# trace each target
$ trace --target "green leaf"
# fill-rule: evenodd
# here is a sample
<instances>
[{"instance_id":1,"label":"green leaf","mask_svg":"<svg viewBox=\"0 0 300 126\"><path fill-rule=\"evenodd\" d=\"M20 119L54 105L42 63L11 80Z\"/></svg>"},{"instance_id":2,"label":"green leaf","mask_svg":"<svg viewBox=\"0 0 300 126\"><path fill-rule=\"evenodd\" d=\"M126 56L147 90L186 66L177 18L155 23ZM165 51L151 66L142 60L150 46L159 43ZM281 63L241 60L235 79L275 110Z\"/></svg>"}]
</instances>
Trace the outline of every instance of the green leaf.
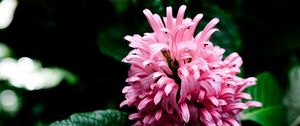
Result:
<instances>
[{"instance_id":1,"label":"green leaf","mask_svg":"<svg viewBox=\"0 0 300 126\"><path fill-rule=\"evenodd\" d=\"M242 120L250 120L258 123L262 125L263 126L285 126L287 125L285 119L286 112L283 106L279 105L277 106L267 107L259 109L260 110L255 111L245 114L242 116Z\"/></svg>"},{"instance_id":2,"label":"green leaf","mask_svg":"<svg viewBox=\"0 0 300 126\"><path fill-rule=\"evenodd\" d=\"M127 120L127 114L123 112L117 110L113 110L107 109L109 110L100 110L91 112L83 113L77 113L70 116L70 118L61 121L57 121L51 124L50 126L122 126L126 124Z\"/></svg>"},{"instance_id":3,"label":"green leaf","mask_svg":"<svg viewBox=\"0 0 300 126\"><path fill-rule=\"evenodd\" d=\"M286 111L282 105L283 95L281 89L278 84L278 83L270 72L263 72L257 76L257 85L248 88L248 89L245 90L252 95L254 100L261 102L264 106L261 108L252 108L245 111L244 111L242 117L241 115L242 120L249 120L254 121L264 126L285 125L286 125L287 121L286 120Z\"/></svg>"},{"instance_id":4,"label":"green leaf","mask_svg":"<svg viewBox=\"0 0 300 126\"><path fill-rule=\"evenodd\" d=\"M111 1L113 2L115 10L117 14L121 14L125 12L127 9L129 5L130 1L128 0L115 0Z\"/></svg>"},{"instance_id":5,"label":"green leaf","mask_svg":"<svg viewBox=\"0 0 300 126\"><path fill-rule=\"evenodd\" d=\"M98 39L98 43L101 53L102 53L118 61L120 61L127 55L129 51L128 42L127 42L122 38L124 38L126 29L124 27L120 26L115 26L99 33Z\"/></svg>"},{"instance_id":6,"label":"green leaf","mask_svg":"<svg viewBox=\"0 0 300 126\"><path fill-rule=\"evenodd\" d=\"M214 44L226 49L225 56L233 52L240 52L242 49L242 41L237 23L235 22L234 15L231 13L223 9L216 4L210 3L212 4L206 5L204 5L204 8L207 9L204 16L207 18L203 18L206 19L208 18L205 16L207 16L211 18L215 18L215 17L220 19L220 22L216 25L218 26L215 27L220 29L220 32L218 32L214 33L211 39L211 40ZM207 24L208 23L203 22L199 24L203 27L205 26L202 26Z\"/></svg>"},{"instance_id":7,"label":"green leaf","mask_svg":"<svg viewBox=\"0 0 300 126\"><path fill-rule=\"evenodd\" d=\"M259 101L263 104L263 107L267 107L277 105L282 104L283 95L278 83L270 72L263 72L257 76L257 84L254 86L248 88L244 91L251 94L254 100ZM245 113L259 109L261 108L253 108L246 111L245 112Z\"/></svg>"}]
</instances>

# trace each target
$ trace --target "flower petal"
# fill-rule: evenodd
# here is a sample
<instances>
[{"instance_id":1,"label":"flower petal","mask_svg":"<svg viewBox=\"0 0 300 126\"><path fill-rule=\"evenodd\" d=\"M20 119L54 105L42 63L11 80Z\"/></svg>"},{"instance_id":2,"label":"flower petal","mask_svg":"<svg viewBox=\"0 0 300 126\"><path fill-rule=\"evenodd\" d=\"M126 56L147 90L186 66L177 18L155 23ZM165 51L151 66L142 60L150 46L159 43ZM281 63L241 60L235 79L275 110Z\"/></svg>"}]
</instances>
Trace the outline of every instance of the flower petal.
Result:
<instances>
[{"instance_id":1,"label":"flower petal","mask_svg":"<svg viewBox=\"0 0 300 126\"><path fill-rule=\"evenodd\" d=\"M252 96L250 94L246 93L241 93L235 96L237 97L235 98L240 99L250 99L248 100L252 99Z\"/></svg>"},{"instance_id":2,"label":"flower petal","mask_svg":"<svg viewBox=\"0 0 300 126\"><path fill-rule=\"evenodd\" d=\"M161 118L163 110L162 112L162 110L158 110L155 115L155 118L157 121Z\"/></svg>"},{"instance_id":3,"label":"flower petal","mask_svg":"<svg viewBox=\"0 0 300 126\"><path fill-rule=\"evenodd\" d=\"M142 100L138 105L138 109L140 110L146 107L149 103L153 101L153 100L149 98L146 98Z\"/></svg>"},{"instance_id":4,"label":"flower petal","mask_svg":"<svg viewBox=\"0 0 300 126\"><path fill-rule=\"evenodd\" d=\"M181 5L177 14L176 21L176 25L178 25L182 23L184 17L185 9L186 11L186 6L185 5Z\"/></svg>"},{"instance_id":5,"label":"flower petal","mask_svg":"<svg viewBox=\"0 0 300 126\"><path fill-rule=\"evenodd\" d=\"M137 119L142 117L140 113L132 113L134 114L130 114L128 117L129 120L132 120Z\"/></svg>"},{"instance_id":6,"label":"flower petal","mask_svg":"<svg viewBox=\"0 0 300 126\"><path fill-rule=\"evenodd\" d=\"M227 119L223 119L230 124L232 125L230 126L239 126L241 125L237 122L238 121L232 118L225 118Z\"/></svg>"},{"instance_id":7,"label":"flower petal","mask_svg":"<svg viewBox=\"0 0 300 126\"><path fill-rule=\"evenodd\" d=\"M208 121L211 121L212 119L212 117L210 113L205 109L201 109L200 112L200 116L204 119Z\"/></svg>"},{"instance_id":8,"label":"flower petal","mask_svg":"<svg viewBox=\"0 0 300 126\"><path fill-rule=\"evenodd\" d=\"M183 120L187 123L189 120L190 119L190 115L188 107L186 103L182 103L180 107L181 107L182 115Z\"/></svg>"},{"instance_id":9,"label":"flower petal","mask_svg":"<svg viewBox=\"0 0 300 126\"><path fill-rule=\"evenodd\" d=\"M220 106L219 105L219 102L217 98L213 96L209 96L211 97L208 97L208 100L216 107Z\"/></svg>"},{"instance_id":10,"label":"flower petal","mask_svg":"<svg viewBox=\"0 0 300 126\"><path fill-rule=\"evenodd\" d=\"M164 93L165 92L159 91L158 91L155 96L154 98L154 102L156 106L161 100Z\"/></svg>"},{"instance_id":11,"label":"flower petal","mask_svg":"<svg viewBox=\"0 0 300 126\"><path fill-rule=\"evenodd\" d=\"M167 29L173 30L174 26L174 24L172 12L172 7L167 7L167 13L166 26Z\"/></svg>"},{"instance_id":12,"label":"flower petal","mask_svg":"<svg viewBox=\"0 0 300 126\"><path fill-rule=\"evenodd\" d=\"M254 101L250 101L245 103L248 107L262 107L262 103L260 102Z\"/></svg>"},{"instance_id":13,"label":"flower petal","mask_svg":"<svg viewBox=\"0 0 300 126\"><path fill-rule=\"evenodd\" d=\"M168 49L169 48L168 45L161 43L157 43L149 45L151 53L150 51L151 56L150 54L150 59L153 59L154 56L156 56L156 54L160 53L162 49Z\"/></svg>"},{"instance_id":14,"label":"flower petal","mask_svg":"<svg viewBox=\"0 0 300 126\"><path fill-rule=\"evenodd\" d=\"M154 32L158 32L160 28L155 19L154 20L154 16L149 9L145 9L143 12L147 19Z\"/></svg>"},{"instance_id":15,"label":"flower petal","mask_svg":"<svg viewBox=\"0 0 300 126\"><path fill-rule=\"evenodd\" d=\"M174 86L174 84L170 83L169 84L168 83L164 89L164 91L168 97L169 94L172 90Z\"/></svg>"}]
</instances>

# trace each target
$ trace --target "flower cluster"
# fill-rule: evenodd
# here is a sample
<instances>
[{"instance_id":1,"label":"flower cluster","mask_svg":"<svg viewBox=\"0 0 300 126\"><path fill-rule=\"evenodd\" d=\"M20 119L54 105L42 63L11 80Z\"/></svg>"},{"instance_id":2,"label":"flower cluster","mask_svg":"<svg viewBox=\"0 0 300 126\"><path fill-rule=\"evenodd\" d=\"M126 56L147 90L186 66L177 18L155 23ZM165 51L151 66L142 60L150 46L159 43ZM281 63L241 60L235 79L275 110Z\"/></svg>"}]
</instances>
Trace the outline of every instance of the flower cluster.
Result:
<instances>
[{"instance_id":1,"label":"flower cluster","mask_svg":"<svg viewBox=\"0 0 300 126\"><path fill-rule=\"evenodd\" d=\"M243 110L253 107L261 106L261 102L251 101L251 95L243 92L245 88L256 84L256 78L251 77L246 79L236 76L240 71L240 67L242 64L242 59L237 53L233 53L223 59L224 49L213 45L209 40L212 34L218 30L215 26L219 21L216 17L210 21L201 32L194 37L194 32L203 15L199 14L192 19L183 17L187 6L182 5L179 9L176 19L172 16L172 7L167 7L166 17L161 18L156 14L152 14L147 8L143 11L154 32L150 33L146 33L142 36L138 35L128 36L124 38L131 43L128 45L134 49L123 59L123 62L131 64L126 81L130 85L125 87L122 92L125 93L125 99L120 105L121 107L125 105L137 107L137 113L129 114L129 119L138 121L134 125L168 125L172 126L193 125L214 125L223 126L230 125L239 126L239 113ZM242 99L247 99L247 102L242 102Z\"/></svg>"}]
</instances>

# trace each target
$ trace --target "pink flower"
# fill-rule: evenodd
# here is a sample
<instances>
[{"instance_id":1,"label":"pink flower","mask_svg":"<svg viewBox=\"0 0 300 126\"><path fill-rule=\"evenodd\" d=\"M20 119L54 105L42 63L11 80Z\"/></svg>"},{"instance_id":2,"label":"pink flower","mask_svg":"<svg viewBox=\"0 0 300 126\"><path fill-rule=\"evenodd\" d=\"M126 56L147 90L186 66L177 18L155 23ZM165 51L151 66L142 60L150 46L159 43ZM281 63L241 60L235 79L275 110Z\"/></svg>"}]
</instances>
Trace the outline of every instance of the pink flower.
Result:
<instances>
[{"instance_id":1,"label":"pink flower","mask_svg":"<svg viewBox=\"0 0 300 126\"><path fill-rule=\"evenodd\" d=\"M236 53L231 54L223 60L224 49L213 45L209 40L212 34L219 30L213 27L220 21L216 18L212 19L201 32L194 37L194 32L203 15L198 13L194 19L184 18L184 13L187 7L182 5L175 19L172 15L172 8L167 6L167 16L161 19L159 15L153 14L147 9L143 11L151 26L154 32L150 33L146 33L142 36L138 35L129 36L125 36L125 39L130 42L129 46L133 49L122 61L131 64L128 74L129 76L126 81L130 85L125 87L122 92L125 93L125 99L120 105L121 107L125 105L137 107L137 113L129 114L129 119L138 121L134 125L159 125L182 126L187 124L194 125L214 125L223 126L230 125L239 126L239 113L243 110L253 107L261 106L261 102L251 101L251 95L242 91L249 86L256 84L256 78L251 77L246 79L236 76L240 71L240 67L242 64L242 58ZM249 99L245 104L242 99Z\"/></svg>"}]
</instances>

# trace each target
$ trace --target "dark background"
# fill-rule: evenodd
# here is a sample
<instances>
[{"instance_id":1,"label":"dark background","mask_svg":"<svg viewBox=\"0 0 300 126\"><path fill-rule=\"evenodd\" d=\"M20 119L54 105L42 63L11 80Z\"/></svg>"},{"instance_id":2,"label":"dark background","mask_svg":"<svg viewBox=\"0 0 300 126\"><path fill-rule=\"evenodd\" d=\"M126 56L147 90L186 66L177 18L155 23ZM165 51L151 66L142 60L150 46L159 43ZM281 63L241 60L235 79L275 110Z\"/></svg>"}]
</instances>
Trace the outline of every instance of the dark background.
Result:
<instances>
[{"instance_id":1,"label":"dark background","mask_svg":"<svg viewBox=\"0 0 300 126\"><path fill-rule=\"evenodd\" d=\"M218 41L216 44L231 51L236 51L243 57L244 65L243 63L244 76L254 76L259 73L265 71L271 71L279 82L283 88L287 88L287 71L293 64L297 63L300 56L300 41L299 8L295 1L289 0L225 0L203 0L199 1L195 0L174 1L170 0L159 1L141 0L37 0L20 0L12 22L9 27L0 31L0 41L12 48L15 58L19 58L25 56L42 61L44 67L53 66L58 66L66 69L78 76L79 80L75 86L69 85L64 81L58 86L54 88L34 91L29 91L7 87L17 91L23 100L22 107L16 116L11 116L1 113L0 125L46 125L54 121L66 118L71 114L77 112L84 112L108 108L119 109L119 104L124 98L120 90L127 84L123 81L126 79L129 66L116 59L111 57L111 55L118 55L125 56L129 49L126 41L122 39L125 35L140 34L146 31L151 31L142 12L143 8L148 8L153 12L165 15L165 7L172 6L175 13L181 4L187 5L187 15L192 17L199 13L203 13L205 21L201 23L200 28L208 22L212 17L220 17L220 22L216 27L220 27L221 33L217 33L212 39ZM121 52L109 54L99 50L106 48L113 50L121 50ZM127 107L120 110L126 111ZM230 43L222 43L223 40ZM236 43L236 39L241 40Z\"/></svg>"}]
</instances>

